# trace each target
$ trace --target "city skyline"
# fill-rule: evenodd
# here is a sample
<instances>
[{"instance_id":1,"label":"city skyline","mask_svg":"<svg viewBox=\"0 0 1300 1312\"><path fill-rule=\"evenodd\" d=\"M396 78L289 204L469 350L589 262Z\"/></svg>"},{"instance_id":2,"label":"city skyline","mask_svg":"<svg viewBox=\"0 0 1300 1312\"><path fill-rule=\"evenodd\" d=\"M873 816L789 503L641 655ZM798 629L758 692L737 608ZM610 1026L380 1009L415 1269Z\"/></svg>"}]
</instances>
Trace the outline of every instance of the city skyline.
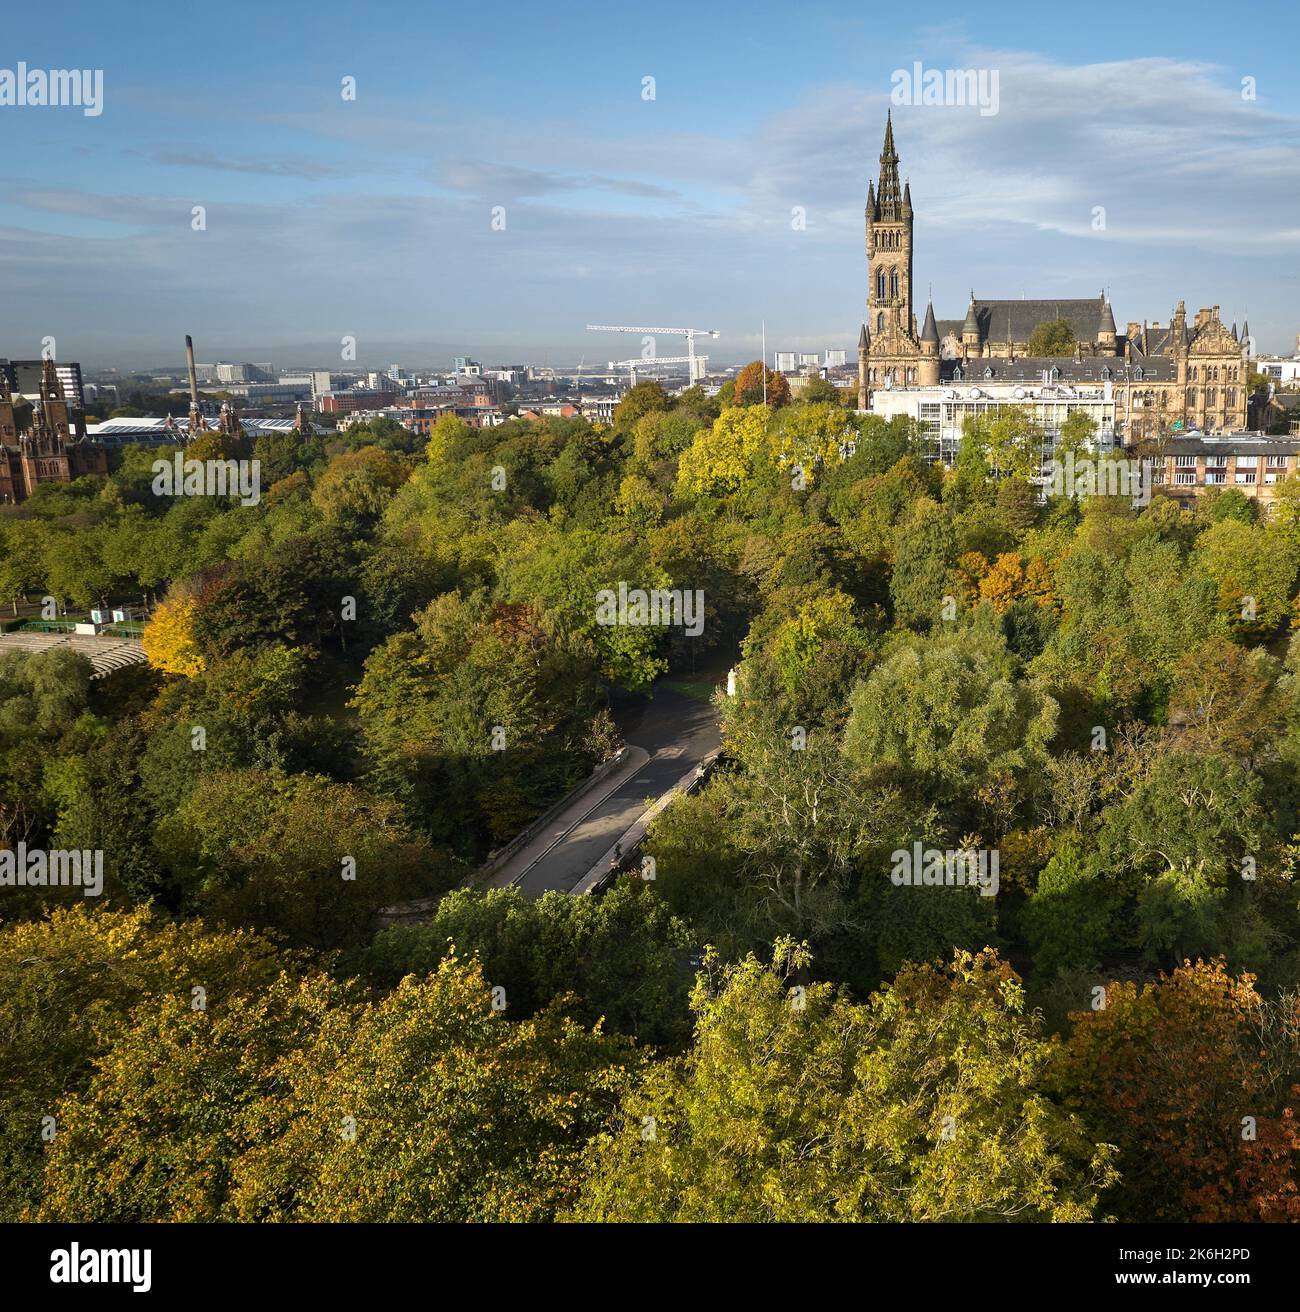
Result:
<instances>
[{"instance_id":1,"label":"city skyline","mask_svg":"<svg viewBox=\"0 0 1300 1312\"><path fill-rule=\"evenodd\" d=\"M1008 5L973 28L961 10L935 5L919 23L850 18L827 6L791 13L763 4L741 17L668 6L631 27L563 5L544 20L506 4L490 32L376 6L358 33L336 12L294 4L269 14L234 5L219 22L157 8L168 23L84 39L17 16L6 66L103 68L103 112L6 106L0 115L22 115L0 227L8 306L0 355L32 356L46 336L91 368L172 365L188 330L206 357L334 365L344 336L355 337L357 365L437 362L455 355L601 365L625 352L616 339L583 332L586 322L698 324L722 330L710 353L719 364L753 358L765 322L769 350L853 349L865 302L860 221L896 70L974 68L998 72L997 113L970 106L892 105L918 211L916 257L941 318L963 314L975 268L977 296L1096 296L1104 287L1119 320L1167 319L1176 301L1221 305L1225 321L1249 319L1261 352L1292 351L1299 234L1291 204L1300 162L1300 103L1280 49L1258 40L1272 7L1240 35L1173 6L1125 16L1121 55L1113 31L1044 31L1028 5Z\"/></svg>"}]
</instances>

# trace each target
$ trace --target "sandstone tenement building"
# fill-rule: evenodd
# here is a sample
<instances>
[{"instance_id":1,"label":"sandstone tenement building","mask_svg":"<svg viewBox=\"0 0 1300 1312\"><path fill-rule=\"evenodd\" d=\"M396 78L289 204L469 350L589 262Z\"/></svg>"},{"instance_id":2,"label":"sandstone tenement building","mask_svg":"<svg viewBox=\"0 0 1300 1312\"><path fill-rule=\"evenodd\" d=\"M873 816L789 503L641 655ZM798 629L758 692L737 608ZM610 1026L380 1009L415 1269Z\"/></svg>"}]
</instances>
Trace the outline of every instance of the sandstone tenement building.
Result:
<instances>
[{"instance_id":1,"label":"sandstone tenement building","mask_svg":"<svg viewBox=\"0 0 1300 1312\"><path fill-rule=\"evenodd\" d=\"M873 392L880 389L941 387L981 381L1109 385L1116 409L1116 429L1127 441L1186 431L1218 432L1244 428L1247 420L1247 326L1226 328L1216 307L1202 308L1190 323L1180 301L1168 324L1129 322L1120 333L1105 295L1085 299L989 300L971 294L963 319L938 320L930 303L919 330L914 310L913 207L909 181L900 181L891 117L887 118L878 182L869 186L864 222L868 271L867 314L860 333L858 353L858 409L869 410ZM1069 354L1029 356L1030 341L1036 326L1064 319L1074 340Z\"/></svg>"}]
</instances>

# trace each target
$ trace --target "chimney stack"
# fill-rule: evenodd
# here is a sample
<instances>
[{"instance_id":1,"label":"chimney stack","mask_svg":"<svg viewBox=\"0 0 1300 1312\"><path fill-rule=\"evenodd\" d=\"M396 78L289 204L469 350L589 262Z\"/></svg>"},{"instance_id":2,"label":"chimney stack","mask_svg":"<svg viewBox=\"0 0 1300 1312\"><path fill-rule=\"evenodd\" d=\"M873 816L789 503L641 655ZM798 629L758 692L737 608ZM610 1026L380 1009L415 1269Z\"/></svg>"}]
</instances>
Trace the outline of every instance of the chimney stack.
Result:
<instances>
[{"instance_id":1,"label":"chimney stack","mask_svg":"<svg viewBox=\"0 0 1300 1312\"><path fill-rule=\"evenodd\" d=\"M198 397L195 361L192 341L192 337L187 334L185 338L186 353L187 357L188 377L192 406L197 409L198 405Z\"/></svg>"},{"instance_id":2,"label":"chimney stack","mask_svg":"<svg viewBox=\"0 0 1300 1312\"><path fill-rule=\"evenodd\" d=\"M195 363L191 336L187 334L185 338L187 359L188 375L191 399L189 419L189 436L206 429L206 425L203 419L199 404Z\"/></svg>"}]
</instances>

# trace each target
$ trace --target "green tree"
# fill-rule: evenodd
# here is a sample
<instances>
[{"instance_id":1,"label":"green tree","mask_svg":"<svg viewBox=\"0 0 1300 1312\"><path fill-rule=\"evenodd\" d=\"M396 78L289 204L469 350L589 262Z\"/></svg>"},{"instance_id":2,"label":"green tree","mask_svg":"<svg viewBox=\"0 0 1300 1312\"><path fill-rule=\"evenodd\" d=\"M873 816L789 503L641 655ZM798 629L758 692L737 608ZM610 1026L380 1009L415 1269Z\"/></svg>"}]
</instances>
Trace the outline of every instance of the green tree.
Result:
<instances>
[{"instance_id":1,"label":"green tree","mask_svg":"<svg viewBox=\"0 0 1300 1312\"><path fill-rule=\"evenodd\" d=\"M526 1018L565 994L576 993L575 1014L587 1025L603 1020L607 1027L649 1043L680 1045L690 1034L687 996L691 982L684 965L696 945L693 933L644 882L630 875L600 898L574 897L554 892L529 900L513 888L480 892L462 889L447 893L427 922L392 927L380 933L363 958L367 974L390 987L407 974L427 975L451 952L474 955L479 959L488 978L505 989L507 1016Z\"/></svg>"},{"instance_id":2,"label":"green tree","mask_svg":"<svg viewBox=\"0 0 1300 1312\"><path fill-rule=\"evenodd\" d=\"M198 987L214 1009L236 996L261 993L291 959L267 940L248 932L212 933L197 921L174 925L148 908L132 911L92 910L82 903L55 910L42 922L9 924L0 929L0 1027L6 1038L0 1049L0 1088L3 1092L0 1140L0 1218L11 1222L36 1209L44 1156L62 1139L67 1125L59 1106L60 1097L74 1098L88 1087L93 1067L130 1026L132 1009L156 1015L167 997L190 1009ZM44 1117L54 1117L56 1136L48 1146L41 1133ZM154 1053L150 1062L150 1076L167 1075ZM91 1183L96 1190L109 1184L102 1179Z\"/></svg>"},{"instance_id":3,"label":"green tree","mask_svg":"<svg viewBox=\"0 0 1300 1312\"><path fill-rule=\"evenodd\" d=\"M1040 322L1031 332L1026 349L1026 354L1031 357L1067 356L1073 353L1076 343L1074 328L1068 320L1061 318Z\"/></svg>"},{"instance_id":4,"label":"green tree","mask_svg":"<svg viewBox=\"0 0 1300 1312\"><path fill-rule=\"evenodd\" d=\"M1050 1050L1034 1017L1026 1013L1019 979L994 953L957 954L949 967L911 966L862 1006L827 984L789 986L808 959L788 942L779 944L770 968L751 956L696 984L696 1045L687 1058L650 1067L624 1102L619 1128L597 1140L589 1154L590 1173L573 1216L581 1221L800 1222L812 1221L1087 1220L1096 1216L1100 1191L1114 1180L1107 1147L1089 1139L1079 1118L1062 1115L1040 1089Z\"/></svg>"}]
</instances>

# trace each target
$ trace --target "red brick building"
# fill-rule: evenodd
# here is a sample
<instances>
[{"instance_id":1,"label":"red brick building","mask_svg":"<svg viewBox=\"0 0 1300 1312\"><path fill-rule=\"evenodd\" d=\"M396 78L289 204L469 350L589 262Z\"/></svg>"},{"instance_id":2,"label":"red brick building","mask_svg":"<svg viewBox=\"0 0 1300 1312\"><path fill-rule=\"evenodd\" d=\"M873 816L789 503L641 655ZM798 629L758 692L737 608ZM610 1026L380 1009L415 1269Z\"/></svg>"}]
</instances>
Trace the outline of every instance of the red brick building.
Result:
<instances>
[{"instance_id":1,"label":"red brick building","mask_svg":"<svg viewBox=\"0 0 1300 1312\"><path fill-rule=\"evenodd\" d=\"M20 435L17 431L13 398L6 373L0 369L0 505L24 501L42 483L66 483L88 474L108 474L108 452L98 443L74 433L74 417L52 361L46 360L42 368L39 398L35 406L30 431Z\"/></svg>"}]
</instances>

